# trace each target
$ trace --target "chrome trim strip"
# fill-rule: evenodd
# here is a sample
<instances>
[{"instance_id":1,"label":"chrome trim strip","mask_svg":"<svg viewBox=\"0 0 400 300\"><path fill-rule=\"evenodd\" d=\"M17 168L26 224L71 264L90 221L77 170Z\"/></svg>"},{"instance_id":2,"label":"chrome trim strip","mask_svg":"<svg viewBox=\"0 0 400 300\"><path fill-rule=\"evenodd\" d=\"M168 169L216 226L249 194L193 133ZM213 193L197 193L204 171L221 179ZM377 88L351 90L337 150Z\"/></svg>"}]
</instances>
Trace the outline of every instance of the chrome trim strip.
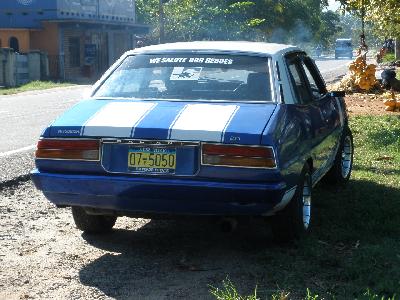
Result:
<instances>
[{"instance_id":1,"label":"chrome trim strip","mask_svg":"<svg viewBox=\"0 0 400 300\"><path fill-rule=\"evenodd\" d=\"M251 145L235 144L215 143L201 142L200 157L201 155L201 165L207 166L222 167L234 168L255 169L265 169L274 170L278 169L278 167L274 148L270 146L258 145ZM253 167L239 166L223 165L211 164L207 164L203 162L203 145L206 144L215 145L234 146L241 147L268 148L272 150L275 162L275 167L271 168L272 167Z\"/></svg>"},{"instance_id":2,"label":"chrome trim strip","mask_svg":"<svg viewBox=\"0 0 400 300\"><path fill-rule=\"evenodd\" d=\"M92 99L97 100L116 100L137 101L158 101L179 102L187 102L194 103L198 102L205 103L230 103L251 104L277 104L277 102L273 100L270 101L266 100L255 101L253 100L219 100L215 99L211 100L201 99L181 99L159 98L137 98L115 97L92 97Z\"/></svg>"},{"instance_id":3,"label":"chrome trim strip","mask_svg":"<svg viewBox=\"0 0 400 300\"><path fill-rule=\"evenodd\" d=\"M146 145L163 146L169 146L173 145L178 146L182 146L195 147L200 145L200 142L196 142L190 141L191 142L172 140L159 140L133 139L129 139L107 138L102 138L100 140L102 144L106 144L111 143L116 144L116 143L120 144L141 145Z\"/></svg>"}]
</instances>

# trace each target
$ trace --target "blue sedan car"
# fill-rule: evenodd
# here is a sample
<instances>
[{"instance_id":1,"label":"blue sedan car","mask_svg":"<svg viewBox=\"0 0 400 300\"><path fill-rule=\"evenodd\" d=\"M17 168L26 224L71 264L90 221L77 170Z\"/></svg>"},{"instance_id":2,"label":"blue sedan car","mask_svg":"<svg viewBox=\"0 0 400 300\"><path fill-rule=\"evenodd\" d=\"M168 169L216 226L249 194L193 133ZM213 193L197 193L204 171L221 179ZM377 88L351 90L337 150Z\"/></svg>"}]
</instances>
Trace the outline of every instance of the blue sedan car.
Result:
<instances>
[{"instance_id":1,"label":"blue sedan car","mask_svg":"<svg viewBox=\"0 0 400 300\"><path fill-rule=\"evenodd\" d=\"M81 230L94 233L105 232L113 227L118 216L143 217L177 216L264 217L270 217L273 231L278 239L286 240L298 237L308 232L312 221L312 187L324 177L330 182L341 184L348 182L352 168L353 144L342 93L327 91L323 80L312 59L296 47L286 45L248 42L191 42L149 46L128 52L115 63L94 86L90 98L83 100L62 115L45 129L37 145L36 166L31 175L36 186L52 202L59 207L71 207L76 226Z\"/></svg>"}]
</instances>

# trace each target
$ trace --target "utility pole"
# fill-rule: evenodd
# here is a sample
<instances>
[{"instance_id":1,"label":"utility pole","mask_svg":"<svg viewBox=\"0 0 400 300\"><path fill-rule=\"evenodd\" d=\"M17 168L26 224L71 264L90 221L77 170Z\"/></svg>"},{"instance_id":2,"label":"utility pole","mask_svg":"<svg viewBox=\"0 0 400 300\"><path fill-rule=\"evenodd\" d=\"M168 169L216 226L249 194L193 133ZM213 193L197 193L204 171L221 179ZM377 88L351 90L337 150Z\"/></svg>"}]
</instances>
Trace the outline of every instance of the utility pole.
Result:
<instances>
[{"instance_id":1,"label":"utility pole","mask_svg":"<svg viewBox=\"0 0 400 300\"><path fill-rule=\"evenodd\" d=\"M165 37L165 26L164 21L165 23L164 17L164 13L163 4L167 1L163 0L159 0L159 26L160 30L159 39L159 44L164 43Z\"/></svg>"},{"instance_id":2,"label":"utility pole","mask_svg":"<svg viewBox=\"0 0 400 300\"><path fill-rule=\"evenodd\" d=\"M159 22L160 32L159 39L159 43L164 43L165 41L165 23L164 6L162 6L170 1L171 0L159 0Z\"/></svg>"}]
</instances>

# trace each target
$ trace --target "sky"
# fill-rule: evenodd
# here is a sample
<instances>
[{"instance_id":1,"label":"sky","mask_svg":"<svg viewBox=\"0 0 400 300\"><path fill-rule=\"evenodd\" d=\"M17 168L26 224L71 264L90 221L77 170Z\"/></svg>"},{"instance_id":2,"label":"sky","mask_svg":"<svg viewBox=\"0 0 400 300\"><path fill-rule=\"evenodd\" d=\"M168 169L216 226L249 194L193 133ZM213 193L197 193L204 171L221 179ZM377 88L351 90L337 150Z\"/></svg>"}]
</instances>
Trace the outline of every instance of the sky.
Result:
<instances>
[{"instance_id":1,"label":"sky","mask_svg":"<svg viewBox=\"0 0 400 300\"><path fill-rule=\"evenodd\" d=\"M340 7L340 3L334 0L330 0L328 1L329 5L328 9L335 11L336 10Z\"/></svg>"}]
</instances>

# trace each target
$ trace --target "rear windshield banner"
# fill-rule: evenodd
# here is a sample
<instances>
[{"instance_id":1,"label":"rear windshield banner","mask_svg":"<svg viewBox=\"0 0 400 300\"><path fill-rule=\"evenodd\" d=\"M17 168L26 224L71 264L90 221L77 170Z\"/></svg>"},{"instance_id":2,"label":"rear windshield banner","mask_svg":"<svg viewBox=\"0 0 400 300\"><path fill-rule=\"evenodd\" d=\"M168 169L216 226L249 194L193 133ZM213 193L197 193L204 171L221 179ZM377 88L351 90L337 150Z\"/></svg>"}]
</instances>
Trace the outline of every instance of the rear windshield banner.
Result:
<instances>
[{"instance_id":1,"label":"rear windshield banner","mask_svg":"<svg viewBox=\"0 0 400 300\"><path fill-rule=\"evenodd\" d=\"M162 67L200 67L233 68L241 66L246 66L264 64L267 62L267 58L263 57L244 56L220 55L187 55L189 56L181 55L139 55L135 56L130 56L126 59L121 67L129 69L131 68Z\"/></svg>"}]
</instances>

